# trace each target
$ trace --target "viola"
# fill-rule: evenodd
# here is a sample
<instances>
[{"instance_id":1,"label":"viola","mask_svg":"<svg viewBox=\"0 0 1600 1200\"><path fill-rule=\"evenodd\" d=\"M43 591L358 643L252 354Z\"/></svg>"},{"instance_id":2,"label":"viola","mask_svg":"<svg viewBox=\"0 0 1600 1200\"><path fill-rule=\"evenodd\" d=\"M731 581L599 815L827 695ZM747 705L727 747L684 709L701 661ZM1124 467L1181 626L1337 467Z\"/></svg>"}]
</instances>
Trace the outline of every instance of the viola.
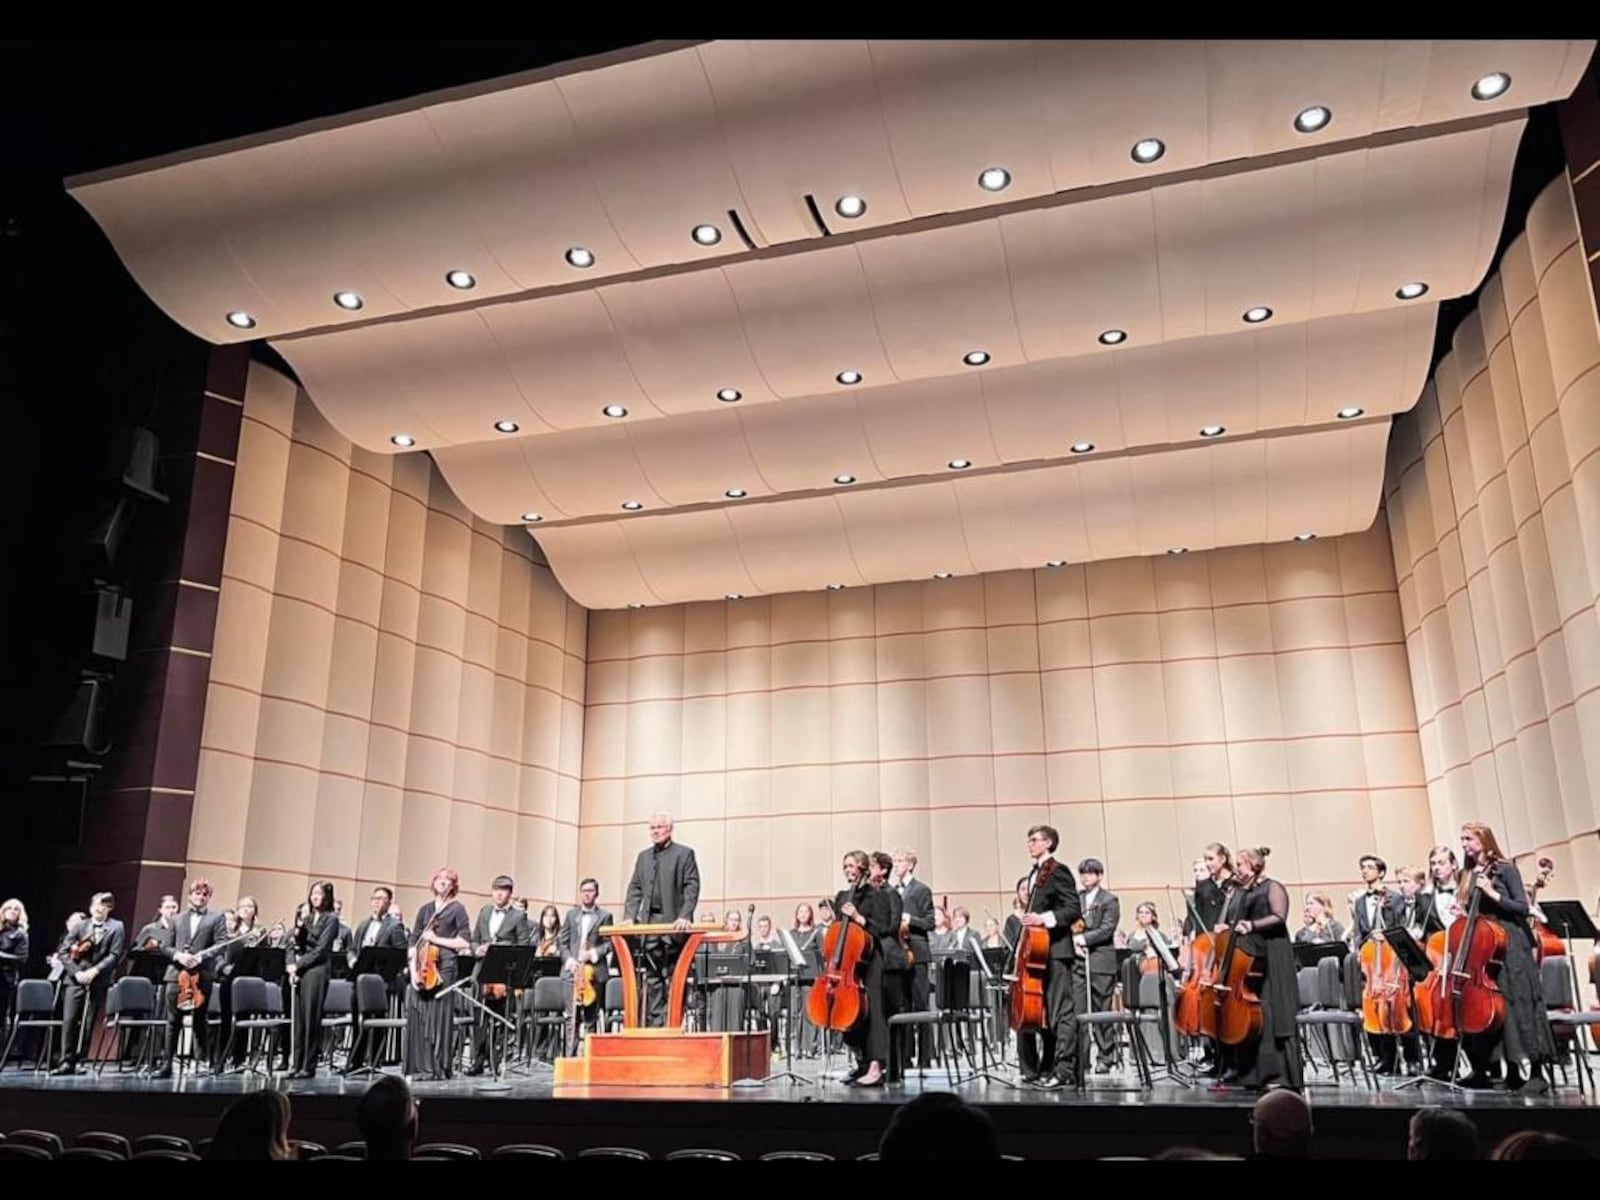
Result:
<instances>
[{"instance_id":1,"label":"viola","mask_svg":"<svg viewBox=\"0 0 1600 1200\"><path fill-rule=\"evenodd\" d=\"M433 942L422 940L420 934L411 965L411 977L414 988L419 991L431 991L442 985L442 974L440 969L441 955L440 947ZM426 932L436 932L443 909L440 909L427 926Z\"/></svg>"},{"instance_id":2,"label":"viola","mask_svg":"<svg viewBox=\"0 0 1600 1200\"><path fill-rule=\"evenodd\" d=\"M820 1029L846 1032L852 1029L867 1012L867 1000L861 978L865 963L871 952L873 939L867 930L841 914L827 929L824 936L822 968L807 997L807 1016Z\"/></svg>"}]
</instances>

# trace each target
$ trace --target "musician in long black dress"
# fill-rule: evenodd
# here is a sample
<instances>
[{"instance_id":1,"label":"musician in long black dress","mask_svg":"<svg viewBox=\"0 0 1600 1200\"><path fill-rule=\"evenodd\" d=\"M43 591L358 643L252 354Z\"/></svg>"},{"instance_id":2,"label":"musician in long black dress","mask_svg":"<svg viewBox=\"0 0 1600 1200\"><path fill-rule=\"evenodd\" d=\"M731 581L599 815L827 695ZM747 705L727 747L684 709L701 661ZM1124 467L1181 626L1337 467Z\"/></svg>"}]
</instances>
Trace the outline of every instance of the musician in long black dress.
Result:
<instances>
[{"instance_id":1,"label":"musician in long black dress","mask_svg":"<svg viewBox=\"0 0 1600 1200\"><path fill-rule=\"evenodd\" d=\"M410 937L413 978L407 993L405 1075L447 1080L452 1075L454 1039L454 993L445 994L458 978L457 956L469 949L470 916L458 898L459 878L457 871L444 866L435 872L430 885L434 897L419 910ZM438 947L438 983L424 990L418 988L414 972L419 955L427 945Z\"/></svg>"},{"instance_id":2,"label":"musician in long black dress","mask_svg":"<svg viewBox=\"0 0 1600 1200\"><path fill-rule=\"evenodd\" d=\"M893 857L884 851L875 851L869 857L869 883L881 893L891 932L878 940L883 964L883 996L881 1008L885 1032L884 1042L886 1051L889 1043L888 1020L904 1009L904 1000L910 989L909 964L904 943L900 939L904 909L902 897L889 882L894 872ZM902 1076L903 1064L886 1061L888 1068L886 1080L896 1083Z\"/></svg>"},{"instance_id":3,"label":"musician in long black dress","mask_svg":"<svg viewBox=\"0 0 1600 1200\"><path fill-rule=\"evenodd\" d=\"M1229 897L1224 921L1217 926L1219 952L1228 945L1221 935L1231 926L1236 936L1238 948L1254 958L1261 973L1257 988L1261 1003L1262 1032L1259 1039L1224 1048L1224 1081L1255 1088L1287 1087L1298 1090L1303 1086L1302 1064L1297 1040L1296 1019L1298 1008L1297 971L1288 919L1290 908L1289 896L1282 884L1264 875L1269 850L1263 846L1239 849L1234 856L1234 889Z\"/></svg>"},{"instance_id":4,"label":"musician in long black dress","mask_svg":"<svg viewBox=\"0 0 1600 1200\"><path fill-rule=\"evenodd\" d=\"M852 923L864 929L873 941L865 958L862 982L866 1013L854 1028L844 1033L843 1040L856 1056L856 1067L843 1078L845 1083L863 1087L883 1086L888 1052L888 1028L884 1005L884 956L881 948L883 938L897 936L898 920L893 918L884 888L872 886L870 858L864 851L852 850L843 857L843 870L848 887L836 894L834 909L840 920Z\"/></svg>"},{"instance_id":5,"label":"musician in long black dress","mask_svg":"<svg viewBox=\"0 0 1600 1200\"><path fill-rule=\"evenodd\" d=\"M1530 906L1519 870L1505 858L1489 825L1472 822L1461 827L1463 857L1458 904L1466 913L1476 891L1478 917L1500 924L1506 932L1505 962L1497 979L1507 1012L1501 1029L1461 1038L1473 1072L1462 1082L1466 1087L1490 1087L1490 1065L1503 1059L1507 1089L1526 1095L1544 1094L1550 1087L1543 1074L1556 1052L1544 1003L1529 920Z\"/></svg>"},{"instance_id":6,"label":"musician in long black dress","mask_svg":"<svg viewBox=\"0 0 1600 1200\"><path fill-rule=\"evenodd\" d=\"M28 919L25 907L20 899L12 898L0 905L0 1051L9 1039L15 996L20 975L27 965L29 953ZM0 1070L5 1066L0 1061Z\"/></svg>"},{"instance_id":7,"label":"musician in long black dress","mask_svg":"<svg viewBox=\"0 0 1600 1200\"><path fill-rule=\"evenodd\" d=\"M308 896L308 912L303 929L286 969L292 980L298 981L295 991L296 1057L291 1078L310 1079L315 1076L323 1038L322 1020L329 981L332 975L334 949L341 933L341 921L336 911L333 883L319 880L311 886Z\"/></svg>"}]
</instances>

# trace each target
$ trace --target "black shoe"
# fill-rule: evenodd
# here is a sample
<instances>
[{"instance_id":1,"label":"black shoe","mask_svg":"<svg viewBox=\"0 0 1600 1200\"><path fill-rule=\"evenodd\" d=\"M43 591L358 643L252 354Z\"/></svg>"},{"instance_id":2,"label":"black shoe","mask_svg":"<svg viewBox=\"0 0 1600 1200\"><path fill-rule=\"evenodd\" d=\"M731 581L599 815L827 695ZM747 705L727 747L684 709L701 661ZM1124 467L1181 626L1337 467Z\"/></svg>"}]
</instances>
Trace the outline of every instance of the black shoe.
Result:
<instances>
[{"instance_id":1,"label":"black shoe","mask_svg":"<svg viewBox=\"0 0 1600 1200\"><path fill-rule=\"evenodd\" d=\"M153 1073L150 1078L154 1080L169 1080L173 1078L173 1069L169 1063Z\"/></svg>"},{"instance_id":2,"label":"black shoe","mask_svg":"<svg viewBox=\"0 0 1600 1200\"><path fill-rule=\"evenodd\" d=\"M76 1061L68 1059L63 1061L55 1068L51 1072L51 1076L69 1076L77 1074Z\"/></svg>"},{"instance_id":3,"label":"black shoe","mask_svg":"<svg viewBox=\"0 0 1600 1200\"><path fill-rule=\"evenodd\" d=\"M1028 1071L1021 1071L1019 1077L1021 1082L1025 1084L1034 1084L1040 1081L1040 1076L1036 1073Z\"/></svg>"},{"instance_id":4,"label":"black shoe","mask_svg":"<svg viewBox=\"0 0 1600 1200\"><path fill-rule=\"evenodd\" d=\"M1034 1081L1033 1085L1042 1090L1058 1090L1068 1085L1067 1081L1054 1074L1040 1077Z\"/></svg>"},{"instance_id":5,"label":"black shoe","mask_svg":"<svg viewBox=\"0 0 1600 1200\"><path fill-rule=\"evenodd\" d=\"M484 1065L480 1063L475 1063L469 1070L464 1073L468 1076L473 1077L484 1075L486 1069Z\"/></svg>"},{"instance_id":6,"label":"black shoe","mask_svg":"<svg viewBox=\"0 0 1600 1200\"><path fill-rule=\"evenodd\" d=\"M1514 1091L1523 1096L1538 1096L1547 1095L1550 1090L1550 1085L1542 1076L1536 1074L1523 1081L1513 1084L1508 1084L1509 1089Z\"/></svg>"},{"instance_id":7,"label":"black shoe","mask_svg":"<svg viewBox=\"0 0 1600 1200\"><path fill-rule=\"evenodd\" d=\"M312 1069L302 1068L291 1073L288 1077L292 1080L310 1080L315 1078L316 1072Z\"/></svg>"}]
</instances>

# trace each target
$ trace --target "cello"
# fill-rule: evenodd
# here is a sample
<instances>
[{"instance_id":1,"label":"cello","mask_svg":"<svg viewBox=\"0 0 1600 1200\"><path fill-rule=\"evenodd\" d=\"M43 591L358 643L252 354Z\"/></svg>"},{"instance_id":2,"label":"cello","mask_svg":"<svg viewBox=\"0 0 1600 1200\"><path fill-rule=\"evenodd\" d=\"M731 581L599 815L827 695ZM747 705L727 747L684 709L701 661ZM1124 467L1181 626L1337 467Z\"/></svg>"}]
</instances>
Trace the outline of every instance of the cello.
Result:
<instances>
[{"instance_id":1,"label":"cello","mask_svg":"<svg viewBox=\"0 0 1600 1200\"><path fill-rule=\"evenodd\" d=\"M1531 912L1529 920L1534 937L1535 961L1540 962L1547 958L1565 957L1566 951L1565 944L1541 917ZM1530 909L1536 909L1538 893L1547 886L1553 875L1555 867L1552 859L1542 856L1537 860L1538 876L1527 888Z\"/></svg>"},{"instance_id":2,"label":"cello","mask_svg":"<svg viewBox=\"0 0 1600 1200\"><path fill-rule=\"evenodd\" d=\"M848 1032L866 1015L867 1000L861 977L864 966L872 950L873 938L866 928L841 913L825 932L821 969L807 996L807 1016L818 1029ZM851 892L852 899L866 890L866 884L858 884Z\"/></svg>"},{"instance_id":3,"label":"cello","mask_svg":"<svg viewBox=\"0 0 1600 1200\"><path fill-rule=\"evenodd\" d=\"M1497 982L1505 961L1507 934L1502 924L1480 917L1481 892L1475 886L1466 916L1453 922L1447 930L1444 959L1418 990L1427 997L1418 1008L1427 1014L1431 1027L1427 1031L1437 1038L1453 1041L1463 1034L1476 1035L1500 1029L1505 1019L1505 1001ZM1473 880L1492 869L1492 865L1473 869Z\"/></svg>"},{"instance_id":4,"label":"cello","mask_svg":"<svg viewBox=\"0 0 1600 1200\"><path fill-rule=\"evenodd\" d=\"M1359 961L1363 976L1362 1011L1364 1031L1371 1035L1405 1035L1413 1029L1411 993L1406 971L1397 954L1384 939L1381 930L1375 929L1359 950Z\"/></svg>"},{"instance_id":5,"label":"cello","mask_svg":"<svg viewBox=\"0 0 1600 1200\"><path fill-rule=\"evenodd\" d=\"M1214 1010L1211 1019L1216 1039L1224 1045L1235 1046L1260 1039L1264 1027L1259 987L1262 971L1256 958L1237 945L1239 935L1234 923L1221 936L1212 969L1210 1009Z\"/></svg>"},{"instance_id":6,"label":"cello","mask_svg":"<svg viewBox=\"0 0 1600 1200\"><path fill-rule=\"evenodd\" d=\"M1190 1037L1215 1037L1214 1009L1206 1002L1205 991L1213 977L1216 954L1215 934L1205 929L1191 895L1186 893L1185 898L1195 933L1187 949L1188 971L1180 984L1174 1002L1173 1025L1182 1033Z\"/></svg>"},{"instance_id":7,"label":"cello","mask_svg":"<svg viewBox=\"0 0 1600 1200\"><path fill-rule=\"evenodd\" d=\"M1045 986L1050 946L1049 929L1042 925L1020 925L1014 957L1007 1023L1017 1033L1044 1031L1047 1027L1046 997ZM1057 867L1057 861L1052 857L1045 860L1036 877L1025 912L1030 911L1033 895Z\"/></svg>"}]
</instances>

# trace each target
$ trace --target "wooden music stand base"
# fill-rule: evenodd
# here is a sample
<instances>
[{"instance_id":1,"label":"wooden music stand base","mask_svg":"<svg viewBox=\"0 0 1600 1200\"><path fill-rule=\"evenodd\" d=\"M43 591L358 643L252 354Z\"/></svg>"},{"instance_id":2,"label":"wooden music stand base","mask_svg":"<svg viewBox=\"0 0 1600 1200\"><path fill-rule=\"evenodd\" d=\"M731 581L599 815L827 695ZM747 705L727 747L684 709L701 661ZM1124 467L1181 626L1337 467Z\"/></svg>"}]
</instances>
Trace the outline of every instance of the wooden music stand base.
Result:
<instances>
[{"instance_id":1,"label":"wooden music stand base","mask_svg":"<svg viewBox=\"0 0 1600 1200\"><path fill-rule=\"evenodd\" d=\"M558 1058L555 1062L555 1086L630 1086L729 1087L739 1080L764 1079L770 1072L770 1033L685 1033L675 1029L647 1028L588 1035L580 1056Z\"/></svg>"}]
</instances>

